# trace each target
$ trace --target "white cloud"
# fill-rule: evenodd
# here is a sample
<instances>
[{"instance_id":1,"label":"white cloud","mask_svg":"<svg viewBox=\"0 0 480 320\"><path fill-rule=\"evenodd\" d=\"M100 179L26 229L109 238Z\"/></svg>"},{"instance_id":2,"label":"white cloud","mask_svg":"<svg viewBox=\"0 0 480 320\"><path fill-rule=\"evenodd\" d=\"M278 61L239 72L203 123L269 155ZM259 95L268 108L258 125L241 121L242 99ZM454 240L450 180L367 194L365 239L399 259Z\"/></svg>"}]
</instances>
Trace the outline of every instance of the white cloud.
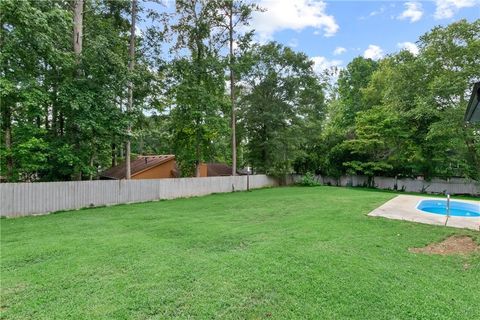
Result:
<instances>
[{"instance_id":1,"label":"white cloud","mask_svg":"<svg viewBox=\"0 0 480 320\"><path fill-rule=\"evenodd\" d=\"M321 56L316 56L311 58L311 59L314 63L313 68L314 72L318 73L319 74L323 72L323 71L332 67L341 67L343 61L339 60L329 60L325 57Z\"/></svg>"},{"instance_id":2,"label":"white cloud","mask_svg":"<svg viewBox=\"0 0 480 320\"><path fill-rule=\"evenodd\" d=\"M414 55L418 55L419 51L419 50L418 46L414 43L410 42L400 42L402 43L398 43L397 45L400 49L409 51L410 52Z\"/></svg>"},{"instance_id":3,"label":"white cloud","mask_svg":"<svg viewBox=\"0 0 480 320\"><path fill-rule=\"evenodd\" d=\"M453 17L461 8L473 7L480 4L480 0L436 0L435 2L436 6L436 10L434 14L435 19L444 19Z\"/></svg>"},{"instance_id":4,"label":"white cloud","mask_svg":"<svg viewBox=\"0 0 480 320\"><path fill-rule=\"evenodd\" d=\"M373 17L383 15L388 9L388 7L384 5L383 5L377 10L372 11L367 15L369 16L361 16L360 15L359 20L366 20Z\"/></svg>"},{"instance_id":5,"label":"white cloud","mask_svg":"<svg viewBox=\"0 0 480 320\"><path fill-rule=\"evenodd\" d=\"M342 47L336 47L334 51L333 52L334 55L340 55L346 52L347 50L346 48Z\"/></svg>"},{"instance_id":6,"label":"white cloud","mask_svg":"<svg viewBox=\"0 0 480 320\"><path fill-rule=\"evenodd\" d=\"M383 49L380 47L376 45L372 45L372 44L368 46L368 48L364 51L364 55L363 53L364 58L369 58L375 60L381 59L384 55Z\"/></svg>"},{"instance_id":7,"label":"white cloud","mask_svg":"<svg viewBox=\"0 0 480 320\"><path fill-rule=\"evenodd\" d=\"M323 32L324 36L328 37L332 36L338 31L339 27L335 20L334 16L326 14L326 4L324 1L304 0L261 0L259 6L265 9L265 12L254 12L251 25L256 31L261 41L271 40L275 32L288 29L299 31L309 27L316 29L315 32Z\"/></svg>"},{"instance_id":8,"label":"white cloud","mask_svg":"<svg viewBox=\"0 0 480 320\"><path fill-rule=\"evenodd\" d=\"M422 6L420 3L416 2L406 2L405 4L404 2L405 9L398 17L398 19L409 19L411 23L412 22L415 22L420 20L423 15L423 11Z\"/></svg>"}]
</instances>

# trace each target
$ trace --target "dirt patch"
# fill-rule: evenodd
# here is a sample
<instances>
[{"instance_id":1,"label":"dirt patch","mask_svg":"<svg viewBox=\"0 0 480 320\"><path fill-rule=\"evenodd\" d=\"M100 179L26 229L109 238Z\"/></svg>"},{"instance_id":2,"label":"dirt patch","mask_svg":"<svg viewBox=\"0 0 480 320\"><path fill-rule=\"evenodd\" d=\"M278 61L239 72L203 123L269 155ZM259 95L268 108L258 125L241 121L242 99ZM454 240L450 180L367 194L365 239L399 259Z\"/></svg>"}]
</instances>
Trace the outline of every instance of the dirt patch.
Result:
<instances>
[{"instance_id":1,"label":"dirt patch","mask_svg":"<svg viewBox=\"0 0 480 320\"><path fill-rule=\"evenodd\" d=\"M425 247L421 248L409 248L409 251L413 253L436 254L442 255L463 254L463 255L475 252L480 252L480 247L471 237L465 236L452 236L438 243L434 243L430 244Z\"/></svg>"}]
</instances>

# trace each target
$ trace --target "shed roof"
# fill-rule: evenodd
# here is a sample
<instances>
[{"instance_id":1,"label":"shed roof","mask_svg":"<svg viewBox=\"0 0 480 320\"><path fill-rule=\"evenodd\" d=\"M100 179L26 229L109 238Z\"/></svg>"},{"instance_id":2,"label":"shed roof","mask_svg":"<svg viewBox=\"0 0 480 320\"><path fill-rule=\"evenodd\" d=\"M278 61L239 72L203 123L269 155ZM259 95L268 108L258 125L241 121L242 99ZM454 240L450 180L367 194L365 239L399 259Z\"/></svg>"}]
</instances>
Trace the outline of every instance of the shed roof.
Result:
<instances>
[{"instance_id":1,"label":"shed roof","mask_svg":"<svg viewBox=\"0 0 480 320\"><path fill-rule=\"evenodd\" d=\"M207 163L207 175L208 177L217 176L231 176L232 174L232 167L222 163Z\"/></svg>"},{"instance_id":2,"label":"shed roof","mask_svg":"<svg viewBox=\"0 0 480 320\"><path fill-rule=\"evenodd\" d=\"M207 169L207 175L208 177L219 176L231 176L232 174L232 167L224 163L206 163ZM237 175L245 175L248 173L241 170L236 170Z\"/></svg>"},{"instance_id":3,"label":"shed roof","mask_svg":"<svg viewBox=\"0 0 480 320\"><path fill-rule=\"evenodd\" d=\"M470 122L480 122L480 82L477 82L474 86L472 92L467 108L465 115L464 120Z\"/></svg>"},{"instance_id":4,"label":"shed roof","mask_svg":"<svg viewBox=\"0 0 480 320\"><path fill-rule=\"evenodd\" d=\"M150 155L146 156L138 156L136 160L131 161L131 175L133 176L147 170L167 162L175 159L175 155ZM125 179L126 173L126 166L125 162L110 168L104 172L100 173L100 177L112 179Z\"/></svg>"}]
</instances>

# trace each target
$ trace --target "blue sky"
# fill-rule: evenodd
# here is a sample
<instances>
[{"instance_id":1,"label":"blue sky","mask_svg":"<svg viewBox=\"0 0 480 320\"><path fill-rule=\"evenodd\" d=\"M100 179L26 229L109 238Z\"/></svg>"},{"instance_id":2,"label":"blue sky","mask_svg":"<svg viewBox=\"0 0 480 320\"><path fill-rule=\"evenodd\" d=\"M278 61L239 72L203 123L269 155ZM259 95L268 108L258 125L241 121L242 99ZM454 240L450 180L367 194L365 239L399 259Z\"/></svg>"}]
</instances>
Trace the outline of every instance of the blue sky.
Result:
<instances>
[{"instance_id":1,"label":"blue sky","mask_svg":"<svg viewBox=\"0 0 480 320\"><path fill-rule=\"evenodd\" d=\"M377 59L387 54L399 51L403 46L415 52L415 43L421 35L437 25L446 25L463 18L472 21L480 18L480 1L476 0L401 1L321 1L299 0L260 0L260 5L269 9L259 17L254 17L253 26L259 31L261 40L272 39L304 52L315 60L318 70L331 65L345 66L355 57L360 55Z\"/></svg>"},{"instance_id":2,"label":"blue sky","mask_svg":"<svg viewBox=\"0 0 480 320\"><path fill-rule=\"evenodd\" d=\"M304 52L315 61L317 71L333 65L343 67L357 55L378 59L387 54L397 52L403 47L415 53L416 48L415 43L419 37L437 25L446 25L463 18L472 21L480 18L480 0L443 0L421 1L347 1L339 0L335 1L319 0L258 0L257 3L267 11L258 13L253 17L252 26L257 32L257 41L262 42L274 40ZM168 7L173 8L173 0L165 0Z\"/></svg>"}]
</instances>

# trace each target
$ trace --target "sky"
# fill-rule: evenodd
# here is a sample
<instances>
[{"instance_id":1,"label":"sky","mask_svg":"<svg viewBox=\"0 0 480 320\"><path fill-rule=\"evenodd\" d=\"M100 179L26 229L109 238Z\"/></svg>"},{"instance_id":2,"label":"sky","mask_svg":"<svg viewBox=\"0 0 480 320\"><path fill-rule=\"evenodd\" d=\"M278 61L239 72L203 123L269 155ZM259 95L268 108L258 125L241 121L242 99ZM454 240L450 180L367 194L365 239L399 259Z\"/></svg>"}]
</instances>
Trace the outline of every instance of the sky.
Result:
<instances>
[{"instance_id":1,"label":"sky","mask_svg":"<svg viewBox=\"0 0 480 320\"><path fill-rule=\"evenodd\" d=\"M442 0L420 1L390 1L298 0L257 0L256 3L267 11L254 14L251 25L256 31L256 41L263 42L273 40L290 47L295 50L304 52L315 62L314 69L319 72L328 67L333 66L344 67L356 56L378 59L405 48L415 54L418 50L415 42L424 34L437 25L444 26L464 18L471 22L480 18L480 0ZM165 0L168 7L173 7L173 0Z\"/></svg>"}]
</instances>

